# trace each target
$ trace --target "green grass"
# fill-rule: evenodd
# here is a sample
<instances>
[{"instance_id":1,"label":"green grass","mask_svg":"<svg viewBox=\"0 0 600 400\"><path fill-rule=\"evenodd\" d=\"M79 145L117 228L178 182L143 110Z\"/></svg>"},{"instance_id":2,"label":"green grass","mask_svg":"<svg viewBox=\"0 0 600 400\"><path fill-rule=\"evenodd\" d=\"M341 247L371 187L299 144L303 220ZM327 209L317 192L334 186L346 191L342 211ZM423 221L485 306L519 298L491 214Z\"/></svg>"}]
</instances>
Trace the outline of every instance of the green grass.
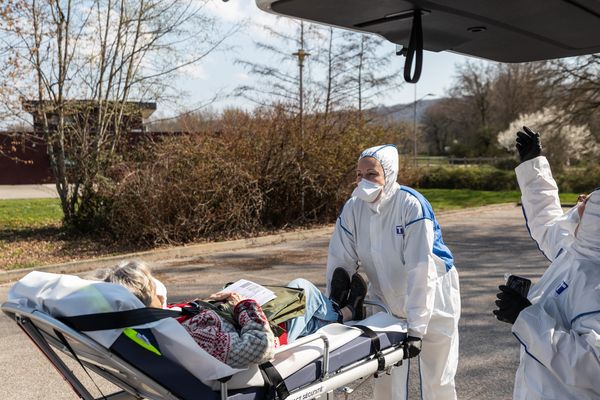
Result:
<instances>
[{"instance_id":1,"label":"green grass","mask_svg":"<svg viewBox=\"0 0 600 400\"><path fill-rule=\"evenodd\" d=\"M518 203L520 200L520 191L486 191L462 189L418 189L430 202L435 211L442 211L452 210L470 207L476 207L495 204L508 203ZM577 194L571 193L562 193L560 196L562 205L571 205L576 203Z\"/></svg>"},{"instance_id":2,"label":"green grass","mask_svg":"<svg viewBox=\"0 0 600 400\"><path fill-rule=\"evenodd\" d=\"M19 199L17 200L0 200L0 230L19 229L28 229L41 228L49 226L55 226L61 223L62 213L60 206L60 201L57 199Z\"/></svg>"},{"instance_id":3,"label":"green grass","mask_svg":"<svg viewBox=\"0 0 600 400\"><path fill-rule=\"evenodd\" d=\"M60 225L62 217L59 199L29 199L27 200L0 200L0 230L34 229ZM516 203L520 201L520 193L516 191L485 191L462 189L420 189L419 191L429 200L436 211L448 210L504 203ZM575 204L578 194L570 193L564 193L560 195L562 204L567 205Z\"/></svg>"}]
</instances>

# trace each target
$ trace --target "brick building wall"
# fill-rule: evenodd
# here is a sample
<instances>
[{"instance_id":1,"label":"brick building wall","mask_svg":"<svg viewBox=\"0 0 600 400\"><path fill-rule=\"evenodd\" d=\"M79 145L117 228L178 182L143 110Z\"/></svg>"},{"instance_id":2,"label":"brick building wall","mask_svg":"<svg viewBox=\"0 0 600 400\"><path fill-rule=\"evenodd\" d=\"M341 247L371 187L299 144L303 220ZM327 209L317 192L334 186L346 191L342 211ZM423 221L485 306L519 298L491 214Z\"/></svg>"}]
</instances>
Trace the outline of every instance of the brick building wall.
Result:
<instances>
[{"instance_id":1,"label":"brick building wall","mask_svg":"<svg viewBox=\"0 0 600 400\"><path fill-rule=\"evenodd\" d=\"M53 177L45 145L41 143L33 143L24 139L21 135L10 132L0 132L0 185L34 184L53 183Z\"/></svg>"}]
</instances>

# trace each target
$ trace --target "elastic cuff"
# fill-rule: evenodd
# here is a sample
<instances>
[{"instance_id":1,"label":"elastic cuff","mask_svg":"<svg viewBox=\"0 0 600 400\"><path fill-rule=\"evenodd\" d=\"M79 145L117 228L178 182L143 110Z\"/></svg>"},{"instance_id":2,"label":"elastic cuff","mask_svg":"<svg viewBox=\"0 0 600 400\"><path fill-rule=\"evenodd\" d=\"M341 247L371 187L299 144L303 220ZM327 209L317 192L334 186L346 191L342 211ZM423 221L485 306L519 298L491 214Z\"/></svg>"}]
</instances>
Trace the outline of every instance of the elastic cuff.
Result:
<instances>
[{"instance_id":1,"label":"elastic cuff","mask_svg":"<svg viewBox=\"0 0 600 400\"><path fill-rule=\"evenodd\" d=\"M407 336L415 337L421 339L423 338L423 334L419 332L413 330L409 328L407 331Z\"/></svg>"}]
</instances>

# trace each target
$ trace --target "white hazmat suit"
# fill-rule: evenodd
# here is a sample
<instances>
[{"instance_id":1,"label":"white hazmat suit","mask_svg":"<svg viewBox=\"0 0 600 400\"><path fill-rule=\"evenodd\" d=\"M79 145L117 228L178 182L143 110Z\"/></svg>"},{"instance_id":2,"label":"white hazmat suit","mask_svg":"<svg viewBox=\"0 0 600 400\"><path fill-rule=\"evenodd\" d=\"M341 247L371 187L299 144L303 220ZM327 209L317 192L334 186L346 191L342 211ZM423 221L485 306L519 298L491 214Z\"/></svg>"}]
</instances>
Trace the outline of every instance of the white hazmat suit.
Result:
<instances>
[{"instance_id":1,"label":"white hazmat suit","mask_svg":"<svg viewBox=\"0 0 600 400\"><path fill-rule=\"evenodd\" d=\"M369 298L380 301L387 305L395 316L406 319L408 324L408 335L422 338L422 349L419 358L423 399L428 400L456 399L454 379L458 361L458 322L460 314L460 299L458 275L453 263L453 256L443 241L440 228L429 203L422 195L410 188L401 186L396 182L398 173L398 154L394 145L372 147L364 151L359 158L372 157L379 161L384 170L385 182L381 198L372 204L355 197L350 198L343 207L329 245L327 271L328 293L333 271L338 267L343 267L352 275L358 268L367 275L369 282ZM394 369L391 376L385 375L377 379L375 386L375 398L382 400L399 400L407 398L407 376L410 363L406 360L401 367Z\"/></svg>"},{"instance_id":2,"label":"white hazmat suit","mask_svg":"<svg viewBox=\"0 0 600 400\"><path fill-rule=\"evenodd\" d=\"M528 297L532 304L521 311L511 330L521 345L520 364L515 377L514 399L523 400L583 400L600 399L600 190L593 192L588 199L585 210L580 220L576 209L564 214L560 206L557 186L552 176L546 157L540 156L519 165L516 169L526 221L532 237L551 264L531 290Z\"/></svg>"}]
</instances>

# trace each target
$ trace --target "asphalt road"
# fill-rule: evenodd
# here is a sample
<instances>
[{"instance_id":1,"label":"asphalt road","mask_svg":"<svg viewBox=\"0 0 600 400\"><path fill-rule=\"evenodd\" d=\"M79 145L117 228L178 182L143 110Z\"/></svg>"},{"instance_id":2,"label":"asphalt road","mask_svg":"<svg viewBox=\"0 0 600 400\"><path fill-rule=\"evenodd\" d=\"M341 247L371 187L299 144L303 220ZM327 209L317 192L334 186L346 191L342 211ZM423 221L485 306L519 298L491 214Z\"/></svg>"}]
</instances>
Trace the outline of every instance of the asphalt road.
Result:
<instances>
[{"instance_id":1,"label":"asphalt road","mask_svg":"<svg viewBox=\"0 0 600 400\"><path fill-rule=\"evenodd\" d=\"M46 198L58 198L58 193L54 184L41 184L37 185L0 185L0 199L23 199Z\"/></svg>"},{"instance_id":2,"label":"asphalt road","mask_svg":"<svg viewBox=\"0 0 600 400\"><path fill-rule=\"evenodd\" d=\"M495 320L491 314L497 285L502 283L505 273L515 273L535 279L540 276L547 264L525 229L520 208L510 205L444 214L439 216L445 241L454 253L460 277L462 305L462 316L460 324L460 360L456 380L459 399L511 399L514 373L518 362L518 346L510 332L510 326ZM210 294L227 282L243 278L267 284L284 284L295 277L305 277L323 289L328 234L322 232L307 239L236 251L215 253L208 255L162 262L155 265L154 272L167 286L170 300L175 301ZM75 399L76 397L34 346L8 318L0 316L0 398L25 400L52 399ZM352 399L371 399L371 383L368 381L353 394ZM418 399L418 377L415 372L410 379L411 399ZM8 285L1 285L0 299L6 299Z\"/></svg>"}]
</instances>

